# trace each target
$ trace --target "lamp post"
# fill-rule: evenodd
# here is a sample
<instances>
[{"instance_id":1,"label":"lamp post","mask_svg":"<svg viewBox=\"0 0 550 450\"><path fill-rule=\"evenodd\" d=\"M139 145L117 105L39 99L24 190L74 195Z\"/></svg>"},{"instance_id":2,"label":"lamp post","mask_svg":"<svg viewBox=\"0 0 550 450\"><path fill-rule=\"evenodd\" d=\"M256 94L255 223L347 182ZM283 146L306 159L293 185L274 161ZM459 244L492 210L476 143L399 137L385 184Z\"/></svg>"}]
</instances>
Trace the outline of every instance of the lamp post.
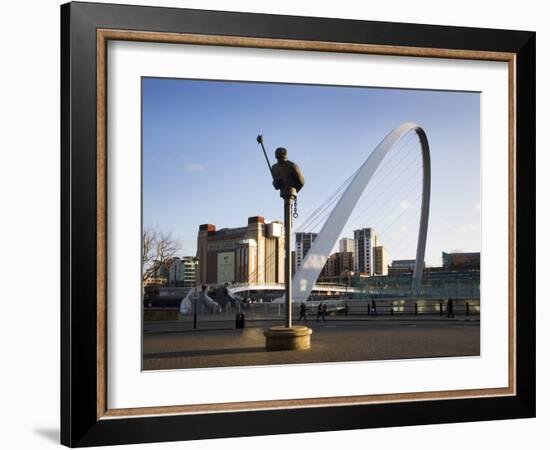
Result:
<instances>
[{"instance_id":1,"label":"lamp post","mask_svg":"<svg viewBox=\"0 0 550 450\"><path fill-rule=\"evenodd\" d=\"M195 291L194 306L194 310L193 325L193 329L196 329L197 327L197 301L198 297L196 289L196 287L195 286Z\"/></svg>"},{"instance_id":2,"label":"lamp post","mask_svg":"<svg viewBox=\"0 0 550 450\"><path fill-rule=\"evenodd\" d=\"M346 299L347 301L348 293L348 287L350 283L349 277L350 271L347 267L345 268L344 269L344 273L346 278L346 282L345 293Z\"/></svg>"}]
</instances>

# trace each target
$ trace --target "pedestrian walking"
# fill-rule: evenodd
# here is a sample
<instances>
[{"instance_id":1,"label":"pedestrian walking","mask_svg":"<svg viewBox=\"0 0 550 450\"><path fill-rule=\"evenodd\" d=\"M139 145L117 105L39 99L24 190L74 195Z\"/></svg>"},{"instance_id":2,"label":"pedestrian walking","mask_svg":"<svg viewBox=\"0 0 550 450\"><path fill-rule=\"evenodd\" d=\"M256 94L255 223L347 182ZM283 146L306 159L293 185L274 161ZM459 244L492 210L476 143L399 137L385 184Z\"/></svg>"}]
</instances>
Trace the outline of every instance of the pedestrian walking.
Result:
<instances>
[{"instance_id":1,"label":"pedestrian walking","mask_svg":"<svg viewBox=\"0 0 550 450\"><path fill-rule=\"evenodd\" d=\"M377 316L377 312L376 303L374 299L371 302L371 306L372 314L373 316Z\"/></svg>"},{"instance_id":2,"label":"pedestrian walking","mask_svg":"<svg viewBox=\"0 0 550 450\"><path fill-rule=\"evenodd\" d=\"M327 314L327 305L325 302L322 307L322 318L324 322L325 320L325 318Z\"/></svg>"},{"instance_id":3,"label":"pedestrian walking","mask_svg":"<svg viewBox=\"0 0 550 450\"><path fill-rule=\"evenodd\" d=\"M302 319L303 318L307 323L307 310L306 305L303 301L300 306L300 313L298 321L299 323Z\"/></svg>"},{"instance_id":4,"label":"pedestrian walking","mask_svg":"<svg viewBox=\"0 0 550 450\"><path fill-rule=\"evenodd\" d=\"M454 312L453 303L453 299L451 298L449 298L447 304L447 317L450 318L454 318Z\"/></svg>"},{"instance_id":5,"label":"pedestrian walking","mask_svg":"<svg viewBox=\"0 0 550 450\"><path fill-rule=\"evenodd\" d=\"M322 302L319 302L317 309L317 320L318 322L321 316L322 318L323 311L323 307Z\"/></svg>"}]
</instances>

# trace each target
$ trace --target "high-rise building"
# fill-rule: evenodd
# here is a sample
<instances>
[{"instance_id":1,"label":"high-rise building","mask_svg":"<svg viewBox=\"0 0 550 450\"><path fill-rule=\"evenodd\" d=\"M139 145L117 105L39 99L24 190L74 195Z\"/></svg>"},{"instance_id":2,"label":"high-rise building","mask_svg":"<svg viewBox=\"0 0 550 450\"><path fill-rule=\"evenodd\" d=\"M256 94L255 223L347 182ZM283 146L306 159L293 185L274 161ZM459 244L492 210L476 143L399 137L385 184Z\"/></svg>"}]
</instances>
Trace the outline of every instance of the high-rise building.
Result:
<instances>
[{"instance_id":1,"label":"high-rise building","mask_svg":"<svg viewBox=\"0 0 550 450\"><path fill-rule=\"evenodd\" d=\"M374 271L375 275L384 275L382 276L388 275L388 255L387 251L383 245L379 245L374 247Z\"/></svg>"},{"instance_id":2,"label":"high-rise building","mask_svg":"<svg viewBox=\"0 0 550 450\"><path fill-rule=\"evenodd\" d=\"M349 278L350 274L353 273L353 252L337 252L331 255L330 255L320 275L320 279L327 280L325 279L343 277Z\"/></svg>"},{"instance_id":3,"label":"high-rise building","mask_svg":"<svg viewBox=\"0 0 550 450\"><path fill-rule=\"evenodd\" d=\"M337 257L338 261L336 269L339 276L349 276L349 273L353 273L354 269L354 252L338 252Z\"/></svg>"},{"instance_id":4,"label":"high-rise building","mask_svg":"<svg viewBox=\"0 0 550 450\"><path fill-rule=\"evenodd\" d=\"M216 230L216 226L212 224L200 224L197 241L197 257L199 261L197 284L207 284L231 282L262 283L284 283L284 228L282 223L275 221L267 224L262 216L249 217L247 226L236 228L227 228Z\"/></svg>"},{"instance_id":5,"label":"high-rise building","mask_svg":"<svg viewBox=\"0 0 550 450\"><path fill-rule=\"evenodd\" d=\"M348 238L343 238L339 240L339 252L343 253L348 252L354 253L355 249L355 246L354 239Z\"/></svg>"},{"instance_id":6,"label":"high-rise building","mask_svg":"<svg viewBox=\"0 0 550 450\"><path fill-rule=\"evenodd\" d=\"M196 280L198 264L197 258L193 256L187 256L179 257L175 256L162 261L154 261L152 274L143 283L147 286L151 285L177 287L192 287L196 285Z\"/></svg>"},{"instance_id":7,"label":"high-rise building","mask_svg":"<svg viewBox=\"0 0 550 450\"><path fill-rule=\"evenodd\" d=\"M183 287L192 287L196 285L197 274L198 264L198 259L193 256L185 256L181 258L181 262L183 266Z\"/></svg>"},{"instance_id":8,"label":"high-rise building","mask_svg":"<svg viewBox=\"0 0 550 450\"><path fill-rule=\"evenodd\" d=\"M336 276L336 266L337 262L336 253L329 256L319 276L319 280L323 281L327 279L332 278Z\"/></svg>"},{"instance_id":9,"label":"high-rise building","mask_svg":"<svg viewBox=\"0 0 550 450\"><path fill-rule=\"evenodd\" d=\"M296 244L295 242L295 266L296 270L301 266L316 237L317 237L317 233L309 232L296 232L295 235Z\"/></svg>"},{"instance_id":10,"label":"high-rise building","mask_svg":"<svg viewBox=\"0 0 550 450\"><path fill-rule=\"evenodd\" d=\"M378 246L378 234L371 228L364 228L362 229L354 230L354 243L355 247L354 262L354 270L356 274L371 276L375 273L374 261L375 257L374 252L374 247Z\"/></svg>"}]
</instances>

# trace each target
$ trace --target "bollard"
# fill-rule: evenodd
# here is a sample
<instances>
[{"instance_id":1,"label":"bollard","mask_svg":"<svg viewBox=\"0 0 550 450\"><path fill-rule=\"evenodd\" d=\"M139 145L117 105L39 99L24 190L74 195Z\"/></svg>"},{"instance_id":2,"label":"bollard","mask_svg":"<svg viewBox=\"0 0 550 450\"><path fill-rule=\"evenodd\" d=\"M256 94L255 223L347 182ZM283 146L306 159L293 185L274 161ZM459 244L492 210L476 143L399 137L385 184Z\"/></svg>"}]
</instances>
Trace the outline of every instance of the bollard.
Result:
<instances>
[{"instance_id":1,"label":"bollard","mask_svg":"<svg viewBox=\"0 0 550 450\"><path fill-rule=\"evenodd\" d=\"M238 329L244 329L245 327L245 318L244 314L240 313L236 314L235 324L235 328Z\"/></svg>"}]
</instances>

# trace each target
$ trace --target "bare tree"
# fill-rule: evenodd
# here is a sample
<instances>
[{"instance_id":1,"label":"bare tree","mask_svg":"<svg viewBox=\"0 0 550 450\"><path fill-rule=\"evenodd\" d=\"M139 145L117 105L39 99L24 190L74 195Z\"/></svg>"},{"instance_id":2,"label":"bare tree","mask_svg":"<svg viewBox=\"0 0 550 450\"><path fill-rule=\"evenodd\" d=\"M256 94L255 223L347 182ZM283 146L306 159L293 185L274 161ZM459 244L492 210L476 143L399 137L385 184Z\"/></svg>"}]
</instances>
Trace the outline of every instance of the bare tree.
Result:
<instances>
[{"instance_id":1,"label":"bare tree","mask_svg":"<svg viewBox=\"0 0 550 450\"><path fill-rule=\"evenodd\" d=\"M180 249L178 241L172 238L171 233L166 233L154 228L144 228L142 239L142 269L143 281L156 276L161 269L166 267L168 262Z\"/></svg>"}]
</instances>

